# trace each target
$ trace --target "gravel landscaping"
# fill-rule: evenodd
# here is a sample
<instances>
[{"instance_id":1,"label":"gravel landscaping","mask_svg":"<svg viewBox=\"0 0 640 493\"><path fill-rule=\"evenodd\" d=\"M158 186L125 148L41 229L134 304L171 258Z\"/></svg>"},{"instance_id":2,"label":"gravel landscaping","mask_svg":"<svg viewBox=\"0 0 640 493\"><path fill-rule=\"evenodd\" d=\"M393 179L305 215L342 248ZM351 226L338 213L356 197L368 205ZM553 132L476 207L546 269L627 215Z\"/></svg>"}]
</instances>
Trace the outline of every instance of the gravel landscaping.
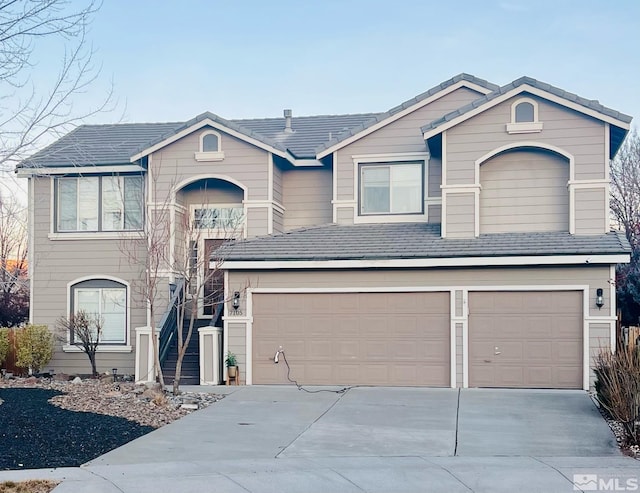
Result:
<instances>
[{"instance_id":1,"label":"gravel landscaping","mask_svg":"<svg viewBox=\"0 0 640 493\"><path fill-rule=\"evenodd\" d=\"M0 381L0 470L63 467L78 466L130 441L173 421L196 409L204 407L222 398L214 394L182 394L176 397L168 396L156 389L130 383L93 380L86 380L73 382L31 378Z\"/></svg>"}]
</instances>

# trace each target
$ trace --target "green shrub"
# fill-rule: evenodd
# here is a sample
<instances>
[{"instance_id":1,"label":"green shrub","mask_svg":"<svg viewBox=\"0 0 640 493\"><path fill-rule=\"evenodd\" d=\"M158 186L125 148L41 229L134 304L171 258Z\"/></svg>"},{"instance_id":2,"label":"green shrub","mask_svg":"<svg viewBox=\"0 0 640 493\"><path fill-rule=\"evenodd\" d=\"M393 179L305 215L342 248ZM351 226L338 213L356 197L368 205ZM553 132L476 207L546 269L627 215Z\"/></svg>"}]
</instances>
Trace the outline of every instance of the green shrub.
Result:
<instances>
[{"instance_id":1,"label":"green shrub","mask_svg":"<svg viewBox=\"0 0 640 493\"><path fill-rule=\"evenodd\" d=\"M27 368L34 373L38 373L51 360L53 349L53 336L46 325L28 325L23 328L16 330L16 365L23 368Z\"/></svg>"},{"instance_id":2,"label":"green shrub","mask_svg":"<svg viewBox=\"0 0 640 493\"><path fill-rule=\"evenodd\" d=\"M631 349L622 348L614 353L608 349L604 349L595 357L596 364L594 369L597 379L595 383L596 395L599 402L609 413L612 417L621 423L625 429L632 444L640 444L640 428L637 424L640 417L640 348Z\"/></svg>"},{"instance_id":3,"label":"green shrub","mask_svg":"<svg viewBox=\"0 0 640 493\"><path fill-rule=\"evenodd\" d=\"M9 328L0 328L0 367L4 363L8 354L9 350Z\"/></svg>"}]
</instances>

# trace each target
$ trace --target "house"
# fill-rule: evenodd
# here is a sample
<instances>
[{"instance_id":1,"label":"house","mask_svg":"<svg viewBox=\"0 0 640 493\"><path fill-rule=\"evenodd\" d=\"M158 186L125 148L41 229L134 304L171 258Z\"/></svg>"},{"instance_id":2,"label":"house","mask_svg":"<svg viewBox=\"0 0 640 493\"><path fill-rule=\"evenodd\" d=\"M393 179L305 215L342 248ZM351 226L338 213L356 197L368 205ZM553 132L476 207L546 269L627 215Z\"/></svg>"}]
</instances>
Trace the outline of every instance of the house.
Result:
<instances>
[{"instance_id":1,"label":"house","mask_svg":"<svg viewBox=\"0 0 640 493\"><path fill-rule=\"evenodd\" d=\"M116 367L141 379L150 359L147 305L135 296L135 283L144 275L144 259L127 263L122 245L139 235L164 203L168 230L167 263L157 274L162 311L171 309L171 290L178 284L172 266L185 234L178 224L210 222L203 242L221 240L216 227L232 217L241 218L241 231L221 246L224 313L202 310L198 317L206 324L223 326L221 348L237 355L244 384L287 384L287 369L282 357L274 364L275 353L283 350L293 378L302 384L353 384L403 386L568 388L587 389L593 384L592 357L600 348L615 344L615 264L628 261L630 249L623 235L609 229L609 165L629 130L631 117L527 76L501 87L463 73L384 113L295 117L286 109L283 118L228 120L207 112L187 122L81 126L23 163L17 173L29 179L33 322L52 325L58 316L82 307L103 314L105 335L98 362L105 369ZM86 363L73 345L61 345L52 363L56 369L79 372ZM210 346L200 349L200 382L218 382ZM192 244L194 255L207 255L207 243Z\"/></svg>"}]
</instances>

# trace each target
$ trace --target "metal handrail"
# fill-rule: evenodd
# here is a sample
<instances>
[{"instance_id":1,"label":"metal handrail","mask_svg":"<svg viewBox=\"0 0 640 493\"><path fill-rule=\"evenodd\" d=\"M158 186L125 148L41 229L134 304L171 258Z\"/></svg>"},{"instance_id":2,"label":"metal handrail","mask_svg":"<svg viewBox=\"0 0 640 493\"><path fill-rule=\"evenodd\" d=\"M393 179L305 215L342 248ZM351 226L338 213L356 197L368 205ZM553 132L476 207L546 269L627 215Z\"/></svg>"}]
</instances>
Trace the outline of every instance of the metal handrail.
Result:
<instances>
[{"instance_id":1,"label":"metal handrail","mask_svg":"<svg viewBox=\"0 0 640 493\"><path fill-rule=\"evenodd\" d=\"M177 334L178 312L178 308L185 285L183 278L176 281L176 287L171 296L169 305L161 320L160 326L159 345L159 354L160 364L164 363L168 354L170 347L175 335Z\"/></svg>"}]
</instances>

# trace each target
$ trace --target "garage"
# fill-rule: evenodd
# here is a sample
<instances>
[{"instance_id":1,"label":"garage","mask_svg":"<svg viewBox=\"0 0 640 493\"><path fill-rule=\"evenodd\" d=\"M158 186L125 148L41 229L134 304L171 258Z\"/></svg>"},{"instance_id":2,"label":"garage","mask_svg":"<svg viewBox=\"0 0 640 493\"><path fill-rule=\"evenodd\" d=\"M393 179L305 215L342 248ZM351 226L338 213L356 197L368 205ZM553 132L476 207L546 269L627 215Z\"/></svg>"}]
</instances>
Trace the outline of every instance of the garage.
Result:
<instances>
[{"instance_id":1,"label":"garage","mask_svg":"<svg viewBox=\"0 0 640 493\"><path fill-rule=\"evenodd\" d=\"M291 378L304 385L354 385L431 386L444 387L450 385L450 292L365 292L318 293L254 293L252 303L252 375L254 384L287 384L285 361L273 364L274 353L282 346L291 367Z\"/></svg>"},{"instance_id":2,"label":"garage","mask_svg":"<svg viewBox=\"0 0 640 493\"><path fill-rule=\"evenodd\" d=\"M558 388L581 389L583 384L583 293L579 291L521 291L515 292L469 292L469 387Z\"/></svg>"}]
</instances>

